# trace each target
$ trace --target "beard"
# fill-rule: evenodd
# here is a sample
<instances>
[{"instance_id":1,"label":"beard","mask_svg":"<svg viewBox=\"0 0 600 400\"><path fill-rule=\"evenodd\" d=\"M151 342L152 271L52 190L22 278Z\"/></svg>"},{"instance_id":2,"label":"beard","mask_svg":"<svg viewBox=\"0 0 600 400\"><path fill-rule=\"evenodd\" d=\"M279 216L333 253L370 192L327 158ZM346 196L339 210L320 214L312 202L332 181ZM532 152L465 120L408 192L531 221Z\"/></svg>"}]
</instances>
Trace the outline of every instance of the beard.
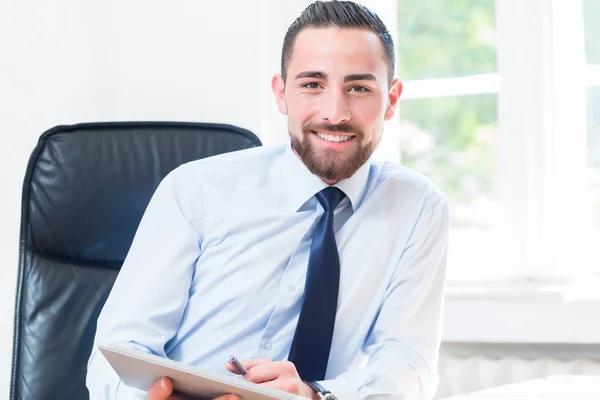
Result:
<instances>
[{"instance_id":1,"label":"beard","mask_svg":"<svg viewBox=\"0 0 600 400\"><path fill-rule=\"evenodd\" d=\"M302 134L300 138L290 134L292 148L297 154L309 170L312 173L328 181L338 181L349 178L363 165L366 163L373 153L378 143L372 142L363 145L359 144L364 136L364 132L358 127L347 124L342 124L336 125L305 123L302 127ZM353 134L356 138L350 139L358 142L356 150L350 154L346 156L332 149L316 149L313 145L309 137L315 131L325 131Z\"/></svg>"}]
</instances>

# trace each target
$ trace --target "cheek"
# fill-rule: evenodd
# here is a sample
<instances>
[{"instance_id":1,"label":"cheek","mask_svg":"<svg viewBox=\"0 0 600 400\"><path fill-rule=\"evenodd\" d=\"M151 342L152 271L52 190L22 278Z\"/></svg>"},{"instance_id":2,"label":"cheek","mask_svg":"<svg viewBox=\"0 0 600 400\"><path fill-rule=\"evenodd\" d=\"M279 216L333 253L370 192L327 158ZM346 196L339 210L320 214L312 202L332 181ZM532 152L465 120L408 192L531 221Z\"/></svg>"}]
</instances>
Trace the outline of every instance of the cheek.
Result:
<instances>
[{"instance_id":1,"label":"cheek","mask_svg":"<svg viewBox=\"0 0 600 400\"><path fill-rule=\"evenodd\" d=\"M288 103L288 118L295 124L301 126L305 122L315 118L313 118L318 108L314 100L307 96L308 97L293 98Z\"/></svg>"},{"instance_id":2,"label":"cheek","mask_svg":"<svg viewBox=\"0 0 600 400\"><path fill-rule=\"evenodd\" d=\"M365 102L361 104L357 104L354 108L352 116L356 124L364 127L368 132L381 125L385 114L385 107L377 101L377 103L371 102Z\"/></svg>"},{"instance_id":3,"label":"cheek","mask_svg":"<svg viewBox=\"0 0 600 400\"><path fill-rule=\"evenodd\" d=\"M353 103L353 110L359 115L363 115L365 119L375 119L384 115L387 103L384 99L379 98L379 96L372 96L365 98L361 99L357 99Z\"/></svg>"}]
</instances>

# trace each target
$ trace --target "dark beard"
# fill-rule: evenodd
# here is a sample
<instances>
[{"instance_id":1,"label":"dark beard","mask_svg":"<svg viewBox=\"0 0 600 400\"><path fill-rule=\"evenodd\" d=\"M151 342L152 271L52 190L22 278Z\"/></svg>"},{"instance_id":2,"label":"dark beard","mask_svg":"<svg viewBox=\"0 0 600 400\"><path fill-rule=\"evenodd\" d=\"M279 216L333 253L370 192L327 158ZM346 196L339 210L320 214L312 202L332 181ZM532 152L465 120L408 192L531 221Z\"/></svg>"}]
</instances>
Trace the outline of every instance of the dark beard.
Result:
<instances>
[{"instance_id":1,"label":"dark beard","mask_svg":"<svg viewBox=\"0 0 600 400\"><path fill-rule=\"evenodd\" d=\"M365 145L359 145L356 151L345 158L333 150L323 150L318 155L309 139L309 135L314 135L313 131L324 131L349 133L356 136L353 140L360 141L364 136L362 130L353 126L341 124L342 125L324 125L304 124L302 129L303 133L302 139L297 138L290 133L291 141L291 146L309 170L312 173L328 181L338 181L349 178L363 165L367 162L369 158L375 150L376 144L371 142Z\"/></svg>"}]
</instances>

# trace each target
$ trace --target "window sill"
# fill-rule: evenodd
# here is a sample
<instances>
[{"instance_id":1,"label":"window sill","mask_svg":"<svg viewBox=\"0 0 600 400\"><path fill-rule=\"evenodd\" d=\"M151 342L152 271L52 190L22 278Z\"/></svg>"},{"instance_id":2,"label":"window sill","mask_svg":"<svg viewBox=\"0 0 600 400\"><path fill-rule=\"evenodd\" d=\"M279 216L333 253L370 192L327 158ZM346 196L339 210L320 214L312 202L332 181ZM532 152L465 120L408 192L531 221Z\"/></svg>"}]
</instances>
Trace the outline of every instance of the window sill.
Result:
<instances>
[{"instance_id":1,"label":"window sill","mask_svg":"<svg viewBox=\"0 0 600 400\"><path fill-rule=\"evenodd\" d=\"M600 342L600 318L596 318L600 310L600 278L589 278L543 285L520 282L511 282L480 285L466 285L458 286L450 283L446 289L443 331L443 341L461 343L569 343L576 344Z\"/></svg>"}]
</instances>

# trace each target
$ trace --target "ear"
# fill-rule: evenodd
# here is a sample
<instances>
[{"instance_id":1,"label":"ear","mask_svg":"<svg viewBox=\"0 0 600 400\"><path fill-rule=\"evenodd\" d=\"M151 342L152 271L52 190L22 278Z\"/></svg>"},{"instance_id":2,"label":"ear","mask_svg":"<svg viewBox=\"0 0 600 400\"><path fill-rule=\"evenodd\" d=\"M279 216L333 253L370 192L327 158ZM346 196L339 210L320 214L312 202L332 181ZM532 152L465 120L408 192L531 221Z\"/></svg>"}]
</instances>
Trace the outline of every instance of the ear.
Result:
<instances>
[{"instance_id":1,"label":"ear","mask_svg":"<svg viewBox=\"0 0 600 400\"><path fill-rule=\"evenodd\" d=\"M384 119L387 121L393 118L397 107L400 96L402 92L403 86L399 79L395 79L392 83L388 95L388 105L385 114Z\"/></svg>"},{"instance_id":2,"label":"ear","mask_svg":"<svg viewBox=\"0 0 600 400\"><path fill-rule=\"evenodd\" d=\"M272 82L271 84L273 93L274 93L277 104L279 110L283 115L287 115L288 111L287 109L287 105L285 101L285 85L282 75L277 74L272 78Z\"/></svg>"}]
</instances>

